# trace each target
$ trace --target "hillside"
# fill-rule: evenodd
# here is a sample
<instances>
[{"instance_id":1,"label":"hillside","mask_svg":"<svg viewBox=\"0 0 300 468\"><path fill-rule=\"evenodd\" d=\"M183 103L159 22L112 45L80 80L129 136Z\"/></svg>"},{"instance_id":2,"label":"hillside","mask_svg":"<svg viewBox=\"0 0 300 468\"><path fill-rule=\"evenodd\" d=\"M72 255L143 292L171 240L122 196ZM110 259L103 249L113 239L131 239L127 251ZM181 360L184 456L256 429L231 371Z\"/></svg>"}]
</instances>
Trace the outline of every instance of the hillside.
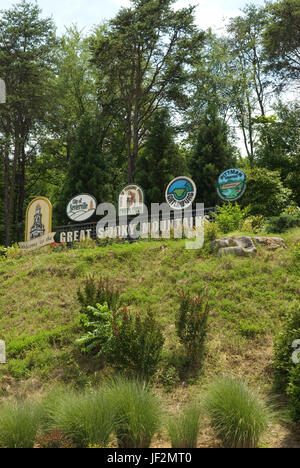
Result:
<instances>
[{"instance_id":1,"label":"hillside","mask_svg":"<svg viewBox=\"0 0 300 468\"><path fill-rule=\"evenodd\" d=\"M61 382L83 387L89 384L96 385L112 370L104 368L99 359L83 356L75 340L83 334L79 322L79 305L76 293L88 275L110 278L122 293L121 299L130 309L143 313L150 306L161 324L166 341L161 371L156 383L156 388L171 410L179 407L193 394L200 391L216 375L224 373L243 376L251 385L267 396L272 392L272 357L273 339L280 329L282 320L286 314L300 299L300 284L299 271L294 259L294 245L300 238L300 229L294 229L283 236L288 246L287 250L269 251L260 247L255 258L218 257L210 253L207 248L193 251L185 250L185 240L153 241L56 252L48 250L36 253L13 257L0 264L0 339L6 340L8 363L0 366L0 398L9 398L18 395L41 394L52 385ZM180 368L180 346L175 335L174 316L179 304L177 298L179 287L194 293L204 291L209 298L211 312L206 361L200 374L186 375ZM300 446L300 441L290 424L285 425L276 421L265 442L267 446ZM214 445L211 434L204 433L198 446Z\"/></svg>"}]
</instances>

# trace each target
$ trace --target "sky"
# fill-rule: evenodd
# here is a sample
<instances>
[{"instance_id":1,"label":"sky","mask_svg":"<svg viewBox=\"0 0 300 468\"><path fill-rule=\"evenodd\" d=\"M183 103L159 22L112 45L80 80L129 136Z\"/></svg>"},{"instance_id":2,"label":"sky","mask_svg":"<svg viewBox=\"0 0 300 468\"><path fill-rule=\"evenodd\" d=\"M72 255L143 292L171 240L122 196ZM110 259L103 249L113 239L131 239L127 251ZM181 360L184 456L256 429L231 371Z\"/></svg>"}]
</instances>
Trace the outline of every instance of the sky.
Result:
<instances>
[{"instance_id":1,"label":"sky","mask_svg":"<svg viewBox=\"0 0 300 468\"><path fill-rule=\"evenodd\" d=\"M62 34L65 30L65 26L69 27L73 24L77 24L79 28L88 32L96 25L115 16L121 6L130 6L130 0L36 0L43 13L43 16L52 16L57 27L58 34ZM202 30L211 27L216 32L222 29L223 19L238 15L241 9L243 9L247 3L253 3L257 5L263 5L265 0L177 0L176 7L181 8L190 5L196 5L196 23ZM0 0L0 9L8 9L18 2L17 0Z\"/></svg>"}]
</instances>

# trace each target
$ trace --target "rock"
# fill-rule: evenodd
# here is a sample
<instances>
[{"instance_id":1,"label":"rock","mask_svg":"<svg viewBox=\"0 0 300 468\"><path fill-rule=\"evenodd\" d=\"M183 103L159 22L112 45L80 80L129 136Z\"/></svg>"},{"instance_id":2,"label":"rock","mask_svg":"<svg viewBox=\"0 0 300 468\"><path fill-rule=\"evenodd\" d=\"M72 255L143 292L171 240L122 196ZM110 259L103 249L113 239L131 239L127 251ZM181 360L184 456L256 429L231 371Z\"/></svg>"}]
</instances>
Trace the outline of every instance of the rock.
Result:
<instances>
[{"instance_id":1,"label":"rock","mask_svg":"<svg viewBox=\"0 0 300 468\"><path fill-rule=\"evenodd\" d=\"M280 248L282 248L286 249L287 247L285 242L283 238L277 237L255 237L254 240L256 244L261 245L267 249L268 250L276 250Z\"/></svg>"},{"instance_id":2,"label":"rock","mask_svg":"<svg viewBox=\"0 0 300 468\"><path fill-rule=\"evenodd\" d=\"M235 238L229 238L217 239L211 243L211 247L213 251L217 251L219 256L227 255L228 254L232 254L238 256L242 256L247 257L256 255L257 250L251 238L252 237L240 236Z\"/></svg>"}]
</instances>

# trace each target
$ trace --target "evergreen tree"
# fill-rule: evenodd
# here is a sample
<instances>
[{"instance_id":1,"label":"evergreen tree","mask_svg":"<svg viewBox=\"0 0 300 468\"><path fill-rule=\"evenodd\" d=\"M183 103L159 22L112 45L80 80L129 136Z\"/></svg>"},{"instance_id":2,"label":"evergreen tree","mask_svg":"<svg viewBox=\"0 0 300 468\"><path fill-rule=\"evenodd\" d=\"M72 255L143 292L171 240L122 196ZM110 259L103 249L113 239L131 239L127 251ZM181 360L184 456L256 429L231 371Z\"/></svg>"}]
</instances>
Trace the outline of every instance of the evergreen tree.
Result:
<instances>
[{"instance_id":1,"label":"evergreen tree","mask_svg":"<svg viewBox=\"0 0 300 468\"><path fill-rule=\"evenodd\" d=\"M165 201L165 191L169 182L174 178L181 175L186 175L187 169L185 158L180 152L178 145L175 143L173 131L170 121L168 110L164 108L157 111L149 127L149 132L141 155L138 161L136 179L137 183L144 189L147 204L156 203L161 203Z\"/></svg>"},{"instance_id":2,"label":"evergreen tree","mask_svg":"<svg viewBox=\"0 0 300 468\"><path fill-rule=\"evenodd\" d=\"M67 222L66 213L66 207L71 198L82 193L88 193L94 196L98 203L112 201L114 187L113 183L114 173L112 167L113 162L109 161L103 150L99 141L101 122L90 115L86 114L82 118L77 131L77 135L72 153L70 158L69 165L59 200L56 207L57 216L54 222L63 223Z\"/></svg>"},{"instance_id":3,"label":"evergreen tree","mask_svg":"<svg viewBox=\"0 0 300 468\"><path fill-rule=\"evenodd\" d=\"M236 162L235 148L231 144L229 140L229 129L226 123L218 117L215 106L211 105L207 110L200 124L196 149L190 161L190 171L192 179L195 181L197 188L197 202L204 202L205 206L215 206L218 201L218 197L216 187L218 176L225 170L235 166Z\"/></svg>"}]
</instances>

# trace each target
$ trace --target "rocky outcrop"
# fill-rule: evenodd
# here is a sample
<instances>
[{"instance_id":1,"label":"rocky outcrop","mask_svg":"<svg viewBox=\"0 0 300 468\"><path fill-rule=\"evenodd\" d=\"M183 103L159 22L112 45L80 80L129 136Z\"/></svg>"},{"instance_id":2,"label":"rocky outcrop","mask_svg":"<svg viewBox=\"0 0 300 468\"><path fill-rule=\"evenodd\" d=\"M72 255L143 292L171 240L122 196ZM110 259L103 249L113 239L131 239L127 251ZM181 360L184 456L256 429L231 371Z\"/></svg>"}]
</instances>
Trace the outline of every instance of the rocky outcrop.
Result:
<instances>
[{"instance_id":1,"label":"rocky outcrop","mask_svg":"<svg viewBox=\"0 0 300 468\"><path fill-rule=\"evenodd\" d=\"M257 250L255 246L251 237L244 236L234 237L219 239L214 240L211 245L213 251L217 252L219 256L231 254L238 256L248 257L256 254Z\"/></svg>"},{"instance_id":2,"label":"rocky outcrop","mask_svg":"<svg viewBox=\"0 0 300 468\"><path fill-rule=\"evenodd\" d=\"M285 242L283 238L277 237L255 237L254 240L257 245L260 245L264 247L268 250L278 250L276 249L282 248L286 249L287 247Z\"/></svg>"}]
</instances>

